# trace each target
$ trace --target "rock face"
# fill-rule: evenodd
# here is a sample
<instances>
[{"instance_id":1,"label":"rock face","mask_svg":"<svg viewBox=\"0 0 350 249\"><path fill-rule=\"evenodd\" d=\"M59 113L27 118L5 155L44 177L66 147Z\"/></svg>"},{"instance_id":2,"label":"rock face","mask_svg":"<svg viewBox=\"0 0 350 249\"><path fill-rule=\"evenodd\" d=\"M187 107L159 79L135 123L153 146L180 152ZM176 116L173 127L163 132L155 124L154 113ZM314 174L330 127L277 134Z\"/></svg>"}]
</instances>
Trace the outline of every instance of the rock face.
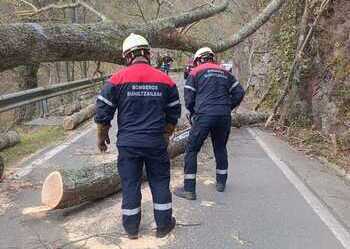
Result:
<instances>
[{"instance_id":1,"label":"rock face","mask_svg":"<svg viewBox=\"0 0 350 249\"><path fill-rule=\"evenodd\" d=\"M306 124L315 127L325 135L335 134L339 137L346 136L350 126L350 38L349 34L350 26L350 1L346 0L332 1L324 13L315 29L312 40L307 47L295 75L294 83L285 105L280 111L281 116L285 115L287 122L301 125ZM235 55L235 60L239 62L239 68L251 68L248 72L242 71L239 77L242 82L249 78L252 85L250 97L255 101L262 98L268 89L271 90L262 107L270 107L277 96L281 96L281 90L286 82L286 74L294 58L296 42L299 34L296 30L300 28L300 21L304 6L301 1L287 3L281 15L260 30L252 44L242 44ZM322 1L316 0L310 10L309 24L311 23Z\"/></svg>"}]
</instances>

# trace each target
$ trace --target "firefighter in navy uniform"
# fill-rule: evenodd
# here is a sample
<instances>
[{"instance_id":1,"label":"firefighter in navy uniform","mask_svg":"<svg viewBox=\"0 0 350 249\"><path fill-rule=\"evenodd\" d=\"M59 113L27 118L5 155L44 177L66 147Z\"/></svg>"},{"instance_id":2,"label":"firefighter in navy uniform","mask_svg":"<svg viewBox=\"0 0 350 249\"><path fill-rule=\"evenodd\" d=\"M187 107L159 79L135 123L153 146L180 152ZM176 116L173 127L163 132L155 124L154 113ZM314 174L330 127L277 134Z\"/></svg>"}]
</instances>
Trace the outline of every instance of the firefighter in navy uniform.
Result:
<instances>
[{"instance_id":1,"label":"firefighter in navy uniform","mask_svg":"<svg viewBox=\"0 0 350 249\"><path fill-rule=\"evenodd\" d=\"M170 163L167 148L168 140L174 130L181 113L181 108L177 86L167 75L150 66L150 47L146 39L140 35L132 34L125 39L123 46L123 55L127 64L126 68L112 75L103 88L97 100L97 111L95 119L98 129L98 147L103 152L107 150L107 144L110 144L108 133L114 114L118 110L117 120L118 124L117 146L118 150L118 171L121 177L123 198L122 203L123 225L130 239L138 238L139 227L141 216L141 181L144 163L145 164L147 176L152 193L155 219L157 226L156 237L165 237L175 226L176 221L172 214L172 198L169 186L170 180Z\"/></svg>"},{"instance_id":2,"label":"firefighter in navy uniform","mask_svg":"<svg viewBox=\"0 0 350 249\"><path fill-rule=\"evenodd\" d=\"M185 153L184 183L184 187L175 189L174 194L182 198L192 200L196 200L196 184L197 162L197 155L201 148L203 143L210 133L216 162L216 191L221 192L225 191L228 169L228 162L226 145L229 137L231 125L231 111L240 104L245 94L244 90L241 85L232 74L222 68L214 62L214 53L209 47L200 48L195 54L194 59L195 68L191 72L185 84L185 103L190 115L192 122L192 127L189 135L189 139Z\"/></svg>"}]
</instances>

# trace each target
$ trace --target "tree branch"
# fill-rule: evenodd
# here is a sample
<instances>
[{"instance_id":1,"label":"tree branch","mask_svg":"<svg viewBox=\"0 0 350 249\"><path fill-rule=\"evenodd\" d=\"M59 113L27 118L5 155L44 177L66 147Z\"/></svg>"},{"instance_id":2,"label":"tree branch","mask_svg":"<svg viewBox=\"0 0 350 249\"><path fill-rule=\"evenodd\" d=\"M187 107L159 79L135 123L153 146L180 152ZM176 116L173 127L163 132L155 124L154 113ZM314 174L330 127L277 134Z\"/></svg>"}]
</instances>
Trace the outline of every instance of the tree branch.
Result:
<instances>
[{"instance_id":1,"label":"tree branch","mask_svg":"<svg viewBox=\"0 0 350 249\"><path fill-rule=\"evenodd\" d=\"M121 54L122 41L132 32L137 33L146 37L154 48L165 48L192 52L202 46L211 46L217 51L223 51L234 46L256 31L275 11L279 9L286 0L273 0L260 15L241 30L230 40L220 43L216 46L202 40L192 38L184 34L178 33L178 28L185 27L203 19L211 17L226 10L228 6L229 0L224 0L221 4L215 5L211 3L205 5L208 7L200 7L177 16L173 16L150 21L146 24L140 24L136 26L128 26L115 24L110 21L91 24L23 23L0 25L0 71L2 71L16 67L20 65L59 61L97 61L121 64L123 61ZM57 4L45 7L46 11L51 8L63 8ZM85 6L83 1L77 0L80 5ZM101 13L101 19L105 20L105 18ZM77 5L68 5L71 7ZM95 14L99 14L96 10Z\"/></svg>"},{"instance_id":2,"label":"tree branch","mask_svg":"<svg viewBox=\"0 0 350 249\"><path fill-rule=\"evenodd\" d=\"M99 17L102 21L106 21L107 20L106 16L105 16L83 1L79 0L78 0L74 3L65 4L63 5L51 4L42 8L38 8L34 5L24 0L18 0L21 2L25 4L30 6L33 10L31 11L26 10L22 11L18 11L17 14L21 16L34 16L53 9L57 9L61 10L69 8L75 8L80 6L85 8L91 12Z\"/></svg>"},{"instance_id":3,"label":"tree branch","mask_svg":"<svg viewBox=\"0 0 350 249\"><path fill-rule=\"evenodd\" d=\"M148 21L145 16L142 8L139 2L139 0L133 0L133 1L136 5L140 14L139 16L143 19L145 23L148 23Z\"/></svg>"},{"instance_id":4,"label":"tree branch","mask_svg":"<svg viewBox=\"0 0 350 249\"><path fill-rule=\"evenodd\" d=\"M229 39L225 41L220 42L215 46L213 47L216 52L221 52L226 50L237 45L247 38L248 37L256 32L261 26L265 24L276 11L278 11L287 0L272 0L268 5L256 18L252 20L239 31L235 34Z\"/></svg>"},{"instance_id":5,"label":"tree branch","mask_svg":"<svg viewBox=\"0 0 350 249\"><path fill-rule=\"evenodd\" d=\"M213 44L207 41L203 42L180 33L175 34L175 31L168 35L171 36L175 39L178 40L170 43L176 47L182 46L183 50L190 51L194 51L199 48L204 46L208 46L212 48L216 52L222 52L237 45L256 32L261 26L265 24L276 11L278 11L287 0L272 0L262 12L254 19L240 29L237 33L233 35L230 39L224 40L216 44ZM220 11L224 11L227 7L220 9ZM198 20L197 19L192 19L192 23ZM198 10L193 11L196 12L203 12ZM219 9L219 6L215 7ZM211 9L207 9L208 12ZM178 25L181 27L182 25ZM224 5L225 3L221 4Z\"/></svg>"},{"instance_id":6,"label":"tree branch","mask_svg":"<svg viewBox=\"0 0 350 249\"><path fill-rule=\"evenodd\" d=\"M211 17L225 10L228 6L230 0L226 0L221 4L216 6L211 4L208 8L189 11L184 13L180 15L162 18L155 20L151 21L146 25L141 26L140 28L143 29L156 31L168 29L172 29L186 26L194 22Z\"/></svg>"}]
</instances>

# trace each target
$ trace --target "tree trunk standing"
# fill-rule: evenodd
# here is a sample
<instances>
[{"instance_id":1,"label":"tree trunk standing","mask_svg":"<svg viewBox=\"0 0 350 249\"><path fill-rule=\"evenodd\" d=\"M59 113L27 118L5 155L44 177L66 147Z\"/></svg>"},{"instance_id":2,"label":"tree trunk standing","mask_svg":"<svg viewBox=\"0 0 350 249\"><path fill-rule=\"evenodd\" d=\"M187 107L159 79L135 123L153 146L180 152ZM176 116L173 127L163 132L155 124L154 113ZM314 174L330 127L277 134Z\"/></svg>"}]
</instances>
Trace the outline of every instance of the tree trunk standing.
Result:
<instances>
[{"instance_id":1,"label":"tree trunk standing","mask_svg":"<svg viewBox=\"0 0 350 249\"><path fill-rule=\"evenodd\" d=\"M37 76L40 65L41 64L30 64L32 65L28 65L17 67L16 71L18 75L18 91L29 90L27 89L37 88L38 86L38 78ZM17 109L15 113L15 123L19 124L25 121L31 120L35 114L36 110L36 104L30 104L23 107Z\"/></svg>"}]
</instances>

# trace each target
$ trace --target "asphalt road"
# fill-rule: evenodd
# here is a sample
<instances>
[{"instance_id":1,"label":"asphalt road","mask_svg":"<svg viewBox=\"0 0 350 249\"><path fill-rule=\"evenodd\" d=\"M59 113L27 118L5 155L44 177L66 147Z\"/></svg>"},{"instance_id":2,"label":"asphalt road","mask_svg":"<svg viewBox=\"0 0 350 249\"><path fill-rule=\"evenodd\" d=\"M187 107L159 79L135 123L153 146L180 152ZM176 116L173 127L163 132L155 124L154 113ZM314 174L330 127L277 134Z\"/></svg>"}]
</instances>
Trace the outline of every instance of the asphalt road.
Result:
<instances>
[{"instance_id":1,"label":"asphalt road","mask_svg":"<svg viewBox=\"0 0 350 249\"><path fill-rule=\"evenodd\" d=\"M72 138L57 146L46 149L24 162L13 177L0 186L0 248L61 248L63 244L67 248L117 248L144 249L148 248L167 249L173 248L180 249L213 248L222 249L243 248L260 249L350 249L350 186L332 171L318 162L292 150L288 145L274 137L270 133L254 128L233 129L228 145L229 155L229 178L226 192L218 194L215 190L215 163L210 143L206 143L199 156L198 192L198 201L188 201L173 197L175 215L179 224L170 236L161 240L154 238L152 202L147 185L143 186L143 214L140 239L136 241L128 241L122 233L120 209L121 194L114 195L101 201L73 209L60 211L40 211L40 187L43 180L49 173L58 168L79 168L116 159L116 150L112 147L109 153L100 156L95 147L95 128L91 122L78 131ZM174 168L172 172L172 188L181 185L183 161L181 156L173 162ZM65 244L69 241L85 238L92 236L81 243ZM179 75L176 75L180 90L183 85ZM98 234L109 234L109 236L93 236Z\"/></svg>"}]
</instances>

